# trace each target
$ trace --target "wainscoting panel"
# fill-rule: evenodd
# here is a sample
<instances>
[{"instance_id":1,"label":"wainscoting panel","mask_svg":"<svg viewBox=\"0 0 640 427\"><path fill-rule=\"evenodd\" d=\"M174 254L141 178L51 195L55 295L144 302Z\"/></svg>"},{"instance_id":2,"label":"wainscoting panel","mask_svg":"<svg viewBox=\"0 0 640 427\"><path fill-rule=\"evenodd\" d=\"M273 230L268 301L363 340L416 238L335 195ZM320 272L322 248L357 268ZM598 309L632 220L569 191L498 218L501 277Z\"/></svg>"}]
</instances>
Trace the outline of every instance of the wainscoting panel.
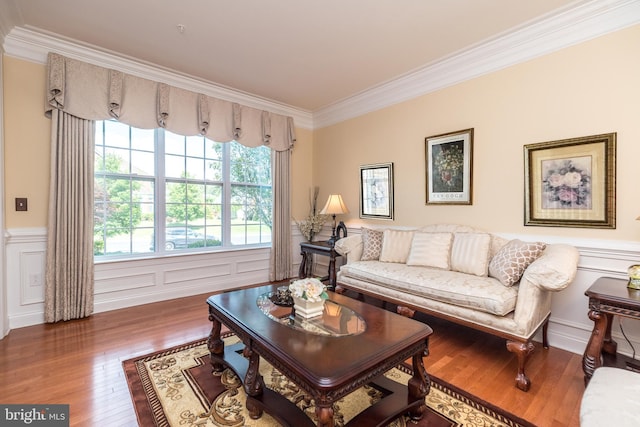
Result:
<instances>
[{"instance_id":1,"label":"wainscoting panel","mask_svg":"<svg viewBox=\"0 0 640 427\"><path fill-rule=\"evenodd\" d=\"M27 250L19 252L20 283L21 281L21 305L25 305L44 302L43 294L45 263L46 263L45 252L41 250L32 251Z\"/></svg>"},{"instance_id":2,"label":"wainscoting panel","mask_svg":"<svg viewBox=\"0 0 640 427\"><path fill-rule=\"evenodd\" d=\"M190 266L191 263L180 263L180 266L173 266L171 268L164 271L164 285L178 285L185 282L190 283L196 281L211 281L215 278L219 278L223 276L230 276L233 265L231 262L219 263L221 264L202 266L200 265Z\"/></svg>"},{"instance_id":3,"label":"wainscoting panel","mask_svg":"<svg viewBox=\"0 0 640 427\"><path fill-rule=\"evenodd\" d=\"M253 249L171 256L123 261L100 262L95 265L95 313L192 295L207 294L268 281L270 248ZM581 255L575 281L566 289L553 295L552 312L549 328L549 341L552 346L582 355L594 324L588 317L588 298L583 294L598 277L607 276L626 279L628 265L640 262L640 244L635 242L576 239L563 239L553 236L501 235L507 238L519 238L526 241L539 240L551 243L563 242L577 246ZM45 269L46 229L11 229L6 233L6 282L9 329L44 323L43 302ZM620 321L615 318L612 331L620 352L630 355L636 350L640 355L640 321L622 320L628 343L620 330ZM297 277L301 260L299 244L304 240L296 225L292 223L292 266L291 277ZM328 258L319 256L314 259L314 275L325 276L328 268ZM330 228L326 227L316 240L327 240L330 235ZM349 227L348 235L360 233L360 225ZM338 258L338 265L345 261Z\"/></svg>"},{"instance_id":4,"label":"wainscoting panel","mask_svg":"<svg viewBox=\"0 0 640 427\"><path fill-rule=\"evenodd\" d=\"M46 239L46 229L40 228L8 230L5 236L6 272L5 282L7 299L6 306L8 321L8 329L44 322L44 294Z\"/></svg>"},{"instance_id":5,"label":"wainscoting panel","mask_svg":"<svg viewBox=\"0 0 640 427\"><path fill-rule=\"evenodd\" d=\"M134 289L149 288L155 286L156 278L155 280L156 275L153 273L126 274L117 276L105 276L102 274L95 273L94 275L96 283L100 283L100 286L95 289L95 295L107 294Z\"/></svg>"}]
</instances>

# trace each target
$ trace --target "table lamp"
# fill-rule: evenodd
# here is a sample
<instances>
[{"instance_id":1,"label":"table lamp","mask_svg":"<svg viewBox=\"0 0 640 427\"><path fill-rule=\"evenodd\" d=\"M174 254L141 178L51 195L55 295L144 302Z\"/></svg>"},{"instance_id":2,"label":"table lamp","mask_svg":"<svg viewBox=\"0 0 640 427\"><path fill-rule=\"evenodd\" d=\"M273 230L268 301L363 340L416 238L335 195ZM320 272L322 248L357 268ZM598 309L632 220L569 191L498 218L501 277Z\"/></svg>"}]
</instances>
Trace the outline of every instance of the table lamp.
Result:
<instances>
[{"instance_id":1,"label":"table lamp","mask_svg":"<svg viewBox=\"0 0 640 427\"><path fill-rule=\"evenodd\" d=\"M338 239L336 235L336 214L342 214L349 213L349 211L342 199L341 195L337 194L333 194L328 196L329 197L324 207L320 212L320 214L327 215L332 215L333 222L332 229L332 235L328 242L332 247Z\"/></svg>"}]
</instances>

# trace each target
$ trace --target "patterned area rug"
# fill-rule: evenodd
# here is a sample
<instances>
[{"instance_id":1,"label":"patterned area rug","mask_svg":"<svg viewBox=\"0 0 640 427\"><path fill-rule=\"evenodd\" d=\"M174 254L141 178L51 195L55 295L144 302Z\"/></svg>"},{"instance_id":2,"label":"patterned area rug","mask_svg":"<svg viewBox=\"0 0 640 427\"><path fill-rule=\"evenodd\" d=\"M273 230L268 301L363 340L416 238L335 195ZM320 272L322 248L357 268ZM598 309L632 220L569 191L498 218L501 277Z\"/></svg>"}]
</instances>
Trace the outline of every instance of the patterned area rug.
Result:
<instances>
[{"instance_id":1,"label":"patterned area rug","mask_svg":"<svg viewBox=\"0 0 640 427\"><path fill-rule=\"evenodd\" d=\"M264 427L281 426L278 422L265 412L259 420L251 420L245 407L245 393L238 378L229 369L218 376L212 375L206 339L194 342L122 362L140 426L214 426L233 427L256 426ZM456 426L473 427L535 427L531 424L472 396L430 375L432 388L425 400L428 408L424 417L417 424L405 417L398 418L391 425L395 427L452 427ZM265 361L261 359L260 370L267 387L283 395L298 406L310 418L315 421L313 402L290 381ZM358 413L381 398L381 392L372 387L366 386L338 401L334 407L336 427L343 426ZM384 374L392 380L405 385L411 375L411 366L402 365ZM228 334L225 339L225 347L238 341L234 335Z\"/></svg>"}]
</instances>

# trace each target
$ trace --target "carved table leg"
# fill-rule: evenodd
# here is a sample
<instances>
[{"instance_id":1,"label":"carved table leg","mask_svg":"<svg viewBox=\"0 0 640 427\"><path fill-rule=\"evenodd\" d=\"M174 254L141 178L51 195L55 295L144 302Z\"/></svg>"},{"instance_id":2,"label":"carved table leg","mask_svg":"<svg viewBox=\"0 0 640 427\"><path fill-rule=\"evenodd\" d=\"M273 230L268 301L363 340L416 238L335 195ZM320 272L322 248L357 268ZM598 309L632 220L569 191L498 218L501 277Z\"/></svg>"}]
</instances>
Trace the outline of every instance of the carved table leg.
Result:
<instances>
[{"instance_id":1,"label":"carved table leg","mask_svg":"<svg viewBox=\"0 0 640 427\"><path fill-rule=\"evenodd\" d=\"M317 427L334 427L334 410L332 404L328 403L321 404L317 402L316 403L315 413L317 418Z\"/></svg>"},{"instance_id":2,"label":"carved table leg","mask_svg":"<svg viewBox=\"0 0 640 427\"><path fill-rule=\"evenodd\" d=\"M516 378L516 387L526 392L530 389L531 382L525 373L525 366L529 356L535 348L532 342L529 341L525 342L518 342L507 340L506 344L508 351L515 353L518 359L518 372Z\"/></svg>"},{"instance_id":3,"label":"carved table leg","mask_svg":"<svg viewBox=\"0 0 640 427\"><path fill-rule=\"evenodd\" d=\"M421 400L422 404L411 409L409 415L414 422L419 420L423 417L426 406L424 403L425 398L429 393L431 384L429 376L427 374L423 364L422 352L412 355L413 375L408 381L409 399L411 401Z\"/></svg>"},{"instance_id":4,"label":"carved table leg","mask_svg":"<svg viewBox=\"0 0 640 427\"><path fill-rule=\"evenodd\" d=\"M225 368L223 364L218 361L224 357L224 343L221 337L221 322L214 317L210 308L209 319L212 323L212 328L209 336L207 340L207 346L211 356L210 361L212 368L212 373L217 374L221 373Z\"/></svg>"},{"instance_id":5,"label":"carved table leg","mask_svg":"<svg viewBox=\"0 0 640 427\"><path fill-rule=\"evenodd\" d=\"M249 357L249 364L243 384L246 394L251 397L261 396L263 392L263 381L261 376L259 373L259 364L260 356L256 352L252 350L250 344L245 346L243 354ZM249 397L246 401L246 406L250 416L253 419L257 419L261 417L263 412L262 408L259 406L254 404Z\"/></svg>"},{"instance_id":6,"label":"carved table leg","mask_svg":"<svg viewBox=\"0 0 640 427\"><path fill-rule=\"evenodd\" d=\"M337 276L335 264L336 264L336 260L334 256L332 255L330 256L329 269L329 286L330 290L334 290L336 286L337 280Z\"/></svg>"},{"instance_id":7,"label":"carved table leg","mask_svg":"<svg viewBox=\"0 0 640 427\"><path fill-rule=\"evenodd\" d=\"M310 277L312 274L313 261L312 260L313 254L310 253L303 250L301 253L301 257L302 257L299 269L298 276L299 278L303 278Z\"/></svg>"},{"instance_id":8,"label":"carved table leg","mask_svg":"<svg viewBox=\"0 0 640 427\"><path fill-rule=\"evenodd\" d=\"M610 332L610 316L602 313L599 310L593 309L589 311L588 317L594 322L594 328L584 353L582 362L584 374L585 387L591 378L596 368L602 366L602 348L608 331Z\"/></svg>"},{"instance_id":9,"label":"carved table leg","mask_svg":"<svg viewBox=\"0 0 640 427\"><path fill-rule=\"evenodd\" d=\"M607 324L603 342L602 351L609 354L614 355L617 353L617 342L611 338L611 331L613 320L613 314L609 313L605 313Z\"/></svg>"}]
</instances>

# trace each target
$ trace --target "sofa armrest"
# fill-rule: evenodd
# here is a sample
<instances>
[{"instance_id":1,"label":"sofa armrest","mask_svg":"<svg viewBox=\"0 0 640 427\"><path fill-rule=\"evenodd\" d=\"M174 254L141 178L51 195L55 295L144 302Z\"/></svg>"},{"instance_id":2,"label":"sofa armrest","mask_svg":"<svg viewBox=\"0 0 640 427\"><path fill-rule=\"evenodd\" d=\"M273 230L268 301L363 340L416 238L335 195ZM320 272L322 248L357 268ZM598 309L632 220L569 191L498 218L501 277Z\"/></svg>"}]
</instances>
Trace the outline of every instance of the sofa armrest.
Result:
<instances>
[{"instance_id":1,"label":"sofa armrest","mask_svg":"<svg viewBox=\"0 0 640 427\"><path fill-rule=\"evenodd\" d=\"M549 244L540 257L533 262L525 271L521 280L526 280L532 284L542 289L549 291L559 291L566 288L573 280L577 272L579 253L575 247L565 244Z\"/></svg>"},{"instance_id":2,"label":"sofa armrest","mask_svg":"<svg viewBox=\"0 0 640 427\"><path fill-rule=\"evenodd\" d=\"M334 248L339 254L346 257L347 263L357 261L361 258L363 249L363 245L362 238L360 234L355 234L343 238L337 241L336 242Z\"/></svg>"}]
</instances>

